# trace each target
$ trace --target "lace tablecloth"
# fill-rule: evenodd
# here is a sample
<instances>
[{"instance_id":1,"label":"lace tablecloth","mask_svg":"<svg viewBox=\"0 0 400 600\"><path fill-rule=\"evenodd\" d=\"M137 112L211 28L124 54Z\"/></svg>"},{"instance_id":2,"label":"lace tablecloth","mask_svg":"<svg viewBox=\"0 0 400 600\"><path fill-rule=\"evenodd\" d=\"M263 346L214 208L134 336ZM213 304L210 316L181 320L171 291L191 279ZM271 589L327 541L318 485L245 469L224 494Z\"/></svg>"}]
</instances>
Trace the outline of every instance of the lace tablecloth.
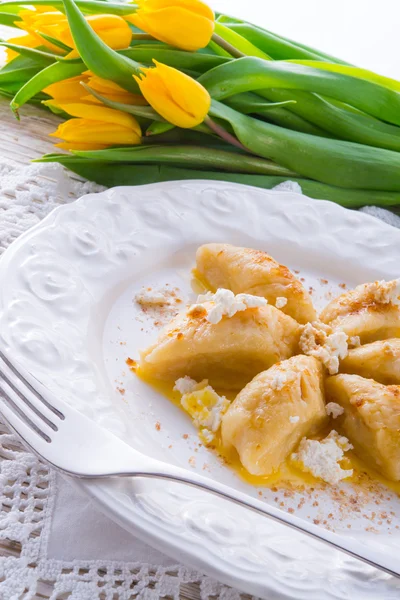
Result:
<instances>
[{"instance_id":1,"label":"lace tablecloth","mask_svg":"<svg viewBox=\"0 0 400 600\"><path fill-rule=\"evenodd\" d=\"M176 564L168 558L135 539L99 513L87 499L30 454L24 451L15 438L0 423L0 497L2 504L0 515L0 600L11 600L49 598L53 600L127 600L135 598L155 600L161 597L194 599L203 598L239 599L247 597L189 568ZM29 165L29 160L53 149L46 134L55 128L57 118L33 107L26 107L23 120L19 125L11 115L6 102L0 101L0 253L24 231L35 224L57 206L89 192L102 190L96 184L85 182L67 172L58 165ZM388 212L371 207L366 210L396 226L400 226L400 219Z\"/></svg>"}]
</instances>

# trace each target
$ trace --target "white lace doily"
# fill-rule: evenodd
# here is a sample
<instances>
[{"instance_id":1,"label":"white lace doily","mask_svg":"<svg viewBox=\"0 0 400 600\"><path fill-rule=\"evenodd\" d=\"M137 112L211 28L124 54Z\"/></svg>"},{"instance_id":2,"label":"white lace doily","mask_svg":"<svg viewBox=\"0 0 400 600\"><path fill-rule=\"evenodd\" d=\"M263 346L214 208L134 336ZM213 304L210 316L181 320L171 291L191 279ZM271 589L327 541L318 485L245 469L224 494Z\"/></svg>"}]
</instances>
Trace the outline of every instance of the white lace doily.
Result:
<instances>
[{"instance_id":1,"label":"white lace doily","mask_svg":"<svg viewBox=\"0 0 400 600\"><path fill-rule=\"evenodd\" d=\"M7 556L0 556L0 600L28 600L39 597L54 600L147 600L189 598L236 600L245 596L191 569L175 564L168 558L135 539L99 513L86 498L21 447L16 438L0 424L0 496L2 504L0 515L0 544L9 551ZM0 166L0 254L19 235L44 217L57 206L90 192L101 191L102 187L71 176L58 164L33 165L24 167L4 161ZM376 215L399 227L400 219L386 211L380 212ZM279 189L301 192L296 184L285 182Z\"/></svg>"}]
</instances>

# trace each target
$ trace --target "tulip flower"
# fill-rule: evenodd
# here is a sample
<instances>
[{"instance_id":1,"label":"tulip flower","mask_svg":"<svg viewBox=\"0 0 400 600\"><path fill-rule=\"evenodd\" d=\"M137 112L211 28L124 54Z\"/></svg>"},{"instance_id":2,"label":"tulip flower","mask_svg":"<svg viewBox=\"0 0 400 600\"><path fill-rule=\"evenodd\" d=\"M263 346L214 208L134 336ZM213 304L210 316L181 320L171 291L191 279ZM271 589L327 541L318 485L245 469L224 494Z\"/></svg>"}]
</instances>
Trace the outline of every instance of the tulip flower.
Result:
<instances>
[{"instance_id":1,"label":"tulip flower","mask_svg":"<svg viewBox=\"0 0 400 600\"><path fill-rule=\"evenodd\" d=\"M132 105L139 105L143 106L149 104L142 95L129 92L117 84L110 80L101 78L95 75L90 75L88 82L88 86L99 93L99 94L112 101ZM89 98L93 102L100 102L92 96Z\"/></svg>"},{"instance_id":2,"label":"tulip flower","mask_svg":"<svg viewBox=\"0 0 400 600\"><path fill-rule=\"evenodd\" d=\"M89 70L81 75L63 80L46 87L43 91L54 99L56 103L74 102L81 101L88 101L92 103L102 103L93 96L90 96L81 84L84 83L89 87L96 91L102 96L114 102L131 105L147 105L147 101L139 94L134 94L125 90L113 82L93 75Z\"/></svg>"},{"instance_id":3,"label":"tulip flower","mask_svg":"<svg viewBox=\"0 0 400 600\"><path fill-rule=\"evenodd\" d=\"M24 31L24 35L8 39L8 42L30 48L35 48L39 46L44 46L55 53L61 53L60 48L52 44L37 33L39 30L37 20L39 17L43 20L40 22L47 22L54 18L54 13L59 18L66 20L65 16L60 12L48 6L38 7L19 11L18 15L19 21L15 21L15 25ZM6 59L8 63L19 54L13 50L7 49L6 54Z\"/></svg>"},{"instance_id":4,"label":"tulip flower","mask_svg":"<svg viewBox=\"0 0 400 600\"><path fill-rule=\"evenodd\" d=\"M15 44L29 48L35 48L41 45L45 45L44 41L36 35L31 33L25 33L24 35L8 39L7 41L12 44ZM6 63L10 62L13 59L18 56L18 52L12 49L8 48L6 50ZM61 51L58 47L56 51ZM47 47L51 46L47 43ZM54 47L52 49L54 52Z\"/></svg>"},{"instance_id":5,"label":"tulip flower","mask_svg":"<svg viewBox=\"0 0 400 600\"><path fill-rule=\"evenodd\" d=\"M132 32L127 22L121 16L110 14L86 16L86 20L98 35L102 41L106 43L109 47L117 50L129 47L132 39ZM75 49L75 45L67 20L64 25L60 25L54 36L68 46ZM70 58L80 56L76 50L68 56ZM52 35L51 30L48 34Z\"/></svg>"},{"instance_id":6,"label":"tulip flower","mask_svg":"<svg viewBox=\"0 0 400 600\"><path fill-rule=\"evenodd\" d=\"M142 68L140 77L134 76L144 97L154 109L158 113L170 123L181 128L192 128L203 122L208 113L211 101L210 96L204 87L187 75L173 68L153 60L156 66L152 68Z\"/></svg>"},{"instance_id":7,"label":"tulip flower","mask_svg":"<svg viewBox=\"0 0 400 600\"><path fill-rule=\"evenodd\" d=\"M137 145L141 143L141 130L137 121L131 114L94 104L75 102L60 103L53 101L47 101L46 104L57 108L75 117L61 124L51 136L65 140L56 146L68 150L86 150L103 149L110 146Z\"/></svg>"},{"instance_id":8,"label":"tulip flower","mask_svg":"<svg viewBox=\"0 0 400 600\"><path fill-rule=\"evenodd\" d=\"M83 73L83 74L60 81L50 85L43 89L43 91L54 99L55 103L61 103L76 102L84 99L87 93L81 84L81 82L88 84L90 78L88 73Z\"/></svg>"},{"instance_id":9,"label":"tulip flower","mask_svg":"<svg viewBox=\"0 0 400 600\"><path fill-rule=\"evenodd\" d=\"M78 8L73 0L63 0L63 4L76 49L88 69L97 76L107 80L111 80L130 92L137 94L138 90L138 86L131 76L140 73L140 64L124 55L111 48L104 42ZM125 23L128 28L130 27Z\"/></svg>"},{"instance_id":10,"label":"tulip flower","mask_svg":"<svg viewBox=\"0 0 400 600\"><path fill-rule=\"evenodd\" d=\"M34 11L30 9L20 11L18 16L21 20L15 23L20 29L25 31L28 35L13 39L9 42L32 47L45 46L53 52L60 53L60 48L40 35L43 34L49 36L73 49L68 58L79 57L69 26L67 17L61 12L50 7L35 7ZM113 49L120 49L129 47L132 37L132 32L128 24L122 17L112 14L97 14L84 17L103 42ZM14 56L11 51L9 58Z\"/></svg>"},{"instance_id":11,"label":"tulip flower","mask_svg":"<svg viewBox=\"0 0 400 600\"><path fill-rule=\"evenodd\" d=\"M207 5L199 0L137 0L138 9L135 13L124 18L155 38L168 44L189 51L195 51L208 45L214 30L214 13Z\"/></svg>"}]
</instances>

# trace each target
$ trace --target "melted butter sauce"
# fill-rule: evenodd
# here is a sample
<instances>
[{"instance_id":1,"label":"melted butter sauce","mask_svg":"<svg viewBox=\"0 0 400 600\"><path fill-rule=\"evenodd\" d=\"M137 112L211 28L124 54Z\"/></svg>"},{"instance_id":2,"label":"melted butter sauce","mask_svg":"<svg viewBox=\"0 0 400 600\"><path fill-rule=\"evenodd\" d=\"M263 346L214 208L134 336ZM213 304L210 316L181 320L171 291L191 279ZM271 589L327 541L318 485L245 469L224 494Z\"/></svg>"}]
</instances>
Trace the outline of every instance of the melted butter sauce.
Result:
<instances>
[{"instance_id":1,"label":"melted butter sauce","mask_svg":"<svg viewBox=\"0 0 400 600\"><path fill-rule=\"evenodd\" d=\"M321 485L321 481L312 475L297 468L288 460L283 463L278 471L267 476L252 475L242 466L236 449L228 450L223 446L221 436L217 434L214 445L208 446L209 450L215 452L222 460L230 468L245 482L255 487L278 487L282 489L304 489ZM353 476L344 480L358 487L367 488L377 483L382 484L400 496L400 482L394 482L385 478L350 451L342 462L342 468L353 469ZM164 382L153 379L148 379L141 376L140 369L136 369L135 373L142 381L167 398L187 415L180 403L181 394L173 389L174 384L170 382ZM216 393L226 396L230 401L234 400L236 394L232 390L226 391L219 389ZM324 439L335 426L332 424L318 435L313 439Z\"/></svg>"},{"instance_id":2,"label":"melted butter sauce","mask_svg":"<svg viewBox=\"0 0 400 600\"><path fill-rule=\"evenodd\" d=\"M192 289L194 293L198 294L204 294L211 290L213 292L216 290L211 286L209 284L205 278L198 272L196 268L193 268L191 272L192 277L191 284Z\"/></svg>"}]
</instances>

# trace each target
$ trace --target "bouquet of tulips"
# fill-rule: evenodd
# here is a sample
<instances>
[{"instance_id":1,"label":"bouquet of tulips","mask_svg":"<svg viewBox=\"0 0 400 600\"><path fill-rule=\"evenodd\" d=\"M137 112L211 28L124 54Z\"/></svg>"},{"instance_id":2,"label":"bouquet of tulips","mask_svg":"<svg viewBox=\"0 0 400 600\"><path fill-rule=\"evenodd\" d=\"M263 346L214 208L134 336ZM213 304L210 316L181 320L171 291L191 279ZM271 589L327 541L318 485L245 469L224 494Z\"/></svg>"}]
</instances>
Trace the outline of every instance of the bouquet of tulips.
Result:
<instances>
[{"instance_id":1,"label":"bouquet of tulips","mask_svg":"<svg viewBox=\"0 0 400 600\"><path fill-rule=\"evenodd\" d=\"M0 93L11 98L11 108L18 118L25 102L40 103L64 119L52 135L60 141L55 145L67 152L46 155L38 160L59 162L80 175L107 186L140 184L183 179L218 179L269 188L287 180L297 181L308 196L331 200L352 208L370 204L393 207L400 204L400 82L351 65L238 19L215 13L200 0L137 0L133 3L116 0L28 0L7 0L0 3L0 24L18 28L20 35L0 42L7 50L7 63L0 71Z\"/></svg>"}]
</instances>

